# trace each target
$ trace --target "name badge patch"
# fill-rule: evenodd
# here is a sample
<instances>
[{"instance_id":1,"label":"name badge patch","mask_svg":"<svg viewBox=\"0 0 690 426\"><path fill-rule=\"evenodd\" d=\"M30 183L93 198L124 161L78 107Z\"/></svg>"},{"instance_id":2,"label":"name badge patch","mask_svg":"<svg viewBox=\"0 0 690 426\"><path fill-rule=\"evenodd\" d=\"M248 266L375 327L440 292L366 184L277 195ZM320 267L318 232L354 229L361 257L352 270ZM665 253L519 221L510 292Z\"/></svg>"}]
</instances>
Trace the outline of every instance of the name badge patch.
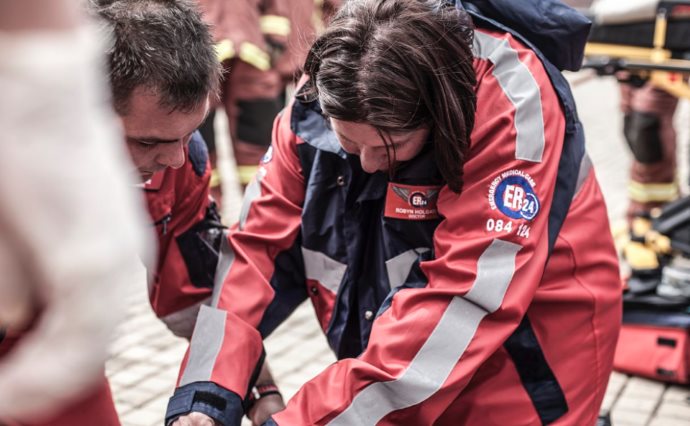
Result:
<instances>
[{"instance_id":1,"label":"name badge patch","mask_svg":"<svg viewBox=\"0 0 690 426\"><path fill-rule=\"evenodd\" d=\"M506 216L512 219L523 219L530 221L536 217L540 209L540 202L533 188L536 186L535 182L528 174L518 170L510 170L504 172L493 180L489 188L488 199L490 206L492 210L498 210Z\"/></svg>"},{"instance_id":2,"label":"name badge patch","mask_svg":"<svg viewBox=\"0 0 690 426\"><path fill-rule=\"evenodd\" d=\"M386 196L385 213L385 217L397 219L410 220L430 220L438 218L437 201L441 186L420 186L406 185L395 183L389 183Z\"/></svg>"}]
</instances>

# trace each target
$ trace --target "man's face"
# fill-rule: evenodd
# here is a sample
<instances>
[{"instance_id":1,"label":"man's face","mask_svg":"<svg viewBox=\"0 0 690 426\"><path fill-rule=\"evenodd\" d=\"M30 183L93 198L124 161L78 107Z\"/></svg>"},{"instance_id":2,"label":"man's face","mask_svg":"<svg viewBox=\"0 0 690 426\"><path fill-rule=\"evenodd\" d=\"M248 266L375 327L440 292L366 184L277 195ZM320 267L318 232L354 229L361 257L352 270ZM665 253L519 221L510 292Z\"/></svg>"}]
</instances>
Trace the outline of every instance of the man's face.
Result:
<instances>
[{"instance_id":1,"label":"man's face","mask_svg":"<svg viewBox=\"0 0 690 426\"><path fill-rule=\"evenodd\" d=\"M208 99L189 112L177 111L172 111L168 108L159 105L159 97L155 92L139 87L133 91L129 101L127 114L120 116L124 129L128 150L143 182L149 180L153 174L168 167L177 168L181 167L185 161L184 149L190 141L192 133L202 124L209 110L209 103Z\"/></svg>"}]
</instances>

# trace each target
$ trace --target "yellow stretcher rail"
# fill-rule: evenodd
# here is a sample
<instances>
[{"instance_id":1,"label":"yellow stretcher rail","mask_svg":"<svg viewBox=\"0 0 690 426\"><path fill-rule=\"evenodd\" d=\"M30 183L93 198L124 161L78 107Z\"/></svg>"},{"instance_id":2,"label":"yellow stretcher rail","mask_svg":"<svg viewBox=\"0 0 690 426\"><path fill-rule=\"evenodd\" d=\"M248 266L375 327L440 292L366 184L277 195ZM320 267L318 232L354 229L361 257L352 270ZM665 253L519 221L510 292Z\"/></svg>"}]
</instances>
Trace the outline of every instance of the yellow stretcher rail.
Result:
<instances>
[{"instance_id":1,"label":"yellow stretcher rail","mask_svg":"<svg viewBox=\"0 0 690 426\"><path fill-rule=\"evenodd\" d=\"M690 87L687 82L690 75L690 60L672 58L672 52L664 48L668 21L666 11L661 9L656 17L653 43L655 47L649 48L623 45L589 42L585 48L585 61L582 68L593 68L601 75L612 75L620 71L626 71L638 77L649 81L654 85L677 97L690 99Z\"/></svg>"}]
</instances>

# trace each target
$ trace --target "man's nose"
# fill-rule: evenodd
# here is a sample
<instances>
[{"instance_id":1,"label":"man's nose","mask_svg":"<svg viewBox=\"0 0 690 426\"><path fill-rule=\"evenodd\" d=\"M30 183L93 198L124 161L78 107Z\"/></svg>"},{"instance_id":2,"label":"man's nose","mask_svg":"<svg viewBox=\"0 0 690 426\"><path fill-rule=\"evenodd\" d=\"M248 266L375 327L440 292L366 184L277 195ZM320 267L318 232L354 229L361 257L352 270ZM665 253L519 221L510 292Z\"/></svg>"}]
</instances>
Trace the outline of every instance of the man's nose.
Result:
<instances>
[{"instance_id":1,"label":"man's nose","mask_svg":"<svg viewBox=\"0 0 690 426\"><path fill-rule=\"evenodd\" d=\"M165 144L162 149L158 157L158 163L166 167L169 167L175 169L182 167L184 165L185 159L184 145L181 140L173 143Z\"/></svg>"}]
</instances>

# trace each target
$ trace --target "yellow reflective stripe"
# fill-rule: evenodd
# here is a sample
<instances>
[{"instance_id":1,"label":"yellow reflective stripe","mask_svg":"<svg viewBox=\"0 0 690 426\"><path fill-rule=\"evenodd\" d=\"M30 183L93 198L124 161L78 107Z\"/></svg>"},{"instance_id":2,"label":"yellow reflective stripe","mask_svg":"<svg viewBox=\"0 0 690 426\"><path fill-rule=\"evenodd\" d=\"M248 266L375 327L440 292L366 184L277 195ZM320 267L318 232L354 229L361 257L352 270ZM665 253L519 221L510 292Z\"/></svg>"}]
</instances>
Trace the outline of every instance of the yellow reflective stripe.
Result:
<instances>
[{"instance_id":1,"label":"yellow reflective stripe","mask_svg":"<svg viewBox=\"0 0 690 426\"><path fill-rule=\"evenodd\" d=\"M628 186L628 193L631 200L642 203L653 202L665 202L675 200L678 196L678 187L676 182L668 183L663 183L645 184L633 181L631 181Z\"/></svg>"},{"instance_id":2,"label":"yellow reflective stripe","mask_svg":"<svg viewBox=\"0 0 690 426\"><path fill-rule=\"evenodd\" d=\"M218 60L220 62L233 58L236 54L233 42L227 39L224 39L216 44L215 47Z\"/></svg>"},{"instance_id":3,"label":"yellow reflective stripe","mask_svg":"<svg viewBox=\"0 0 690 426\"><path fill-rule=\"evenodd\" d=\"M260 28L263 34L270 34L282 36L288 36L291 31L291 25L289 19L285 17L274 15L265 15L260 18Z\"/></svg>"},{"instance_id":4,"label":"yellow reflective stripe","mask_svg":"<svg viewBox=\"0 0 690 426\"><path fill-rule=\"evenodd\" d=\"M245 42L241 44L239 52L239 58L249 64L262 71L266 71L270 69L270 57L267 53L257 46L249 42Z\"/></svg>"},{"instance_id":5,"label":"yellow reflective stripe","mask_svg":"<svg viewBox=\"0 0 690 426\"><path fill-rule=\"evenodd\" d=\"M238 177L241 184L245 185L249 184L258 170L258 166L254 166L238 165L237 168Z\"/></svg>"},{"instance_id":6,"label":"yellow reflective stripe","mask_svg":"<svg viewBox=\"0 0 690 426\"><path fill-rule=\"evenodd\" d=\"M216 169L211 170L210 187L214 188L215 187L219 187L221 184L221 176L218 170Z\"/></svg>"}]
</instances>

